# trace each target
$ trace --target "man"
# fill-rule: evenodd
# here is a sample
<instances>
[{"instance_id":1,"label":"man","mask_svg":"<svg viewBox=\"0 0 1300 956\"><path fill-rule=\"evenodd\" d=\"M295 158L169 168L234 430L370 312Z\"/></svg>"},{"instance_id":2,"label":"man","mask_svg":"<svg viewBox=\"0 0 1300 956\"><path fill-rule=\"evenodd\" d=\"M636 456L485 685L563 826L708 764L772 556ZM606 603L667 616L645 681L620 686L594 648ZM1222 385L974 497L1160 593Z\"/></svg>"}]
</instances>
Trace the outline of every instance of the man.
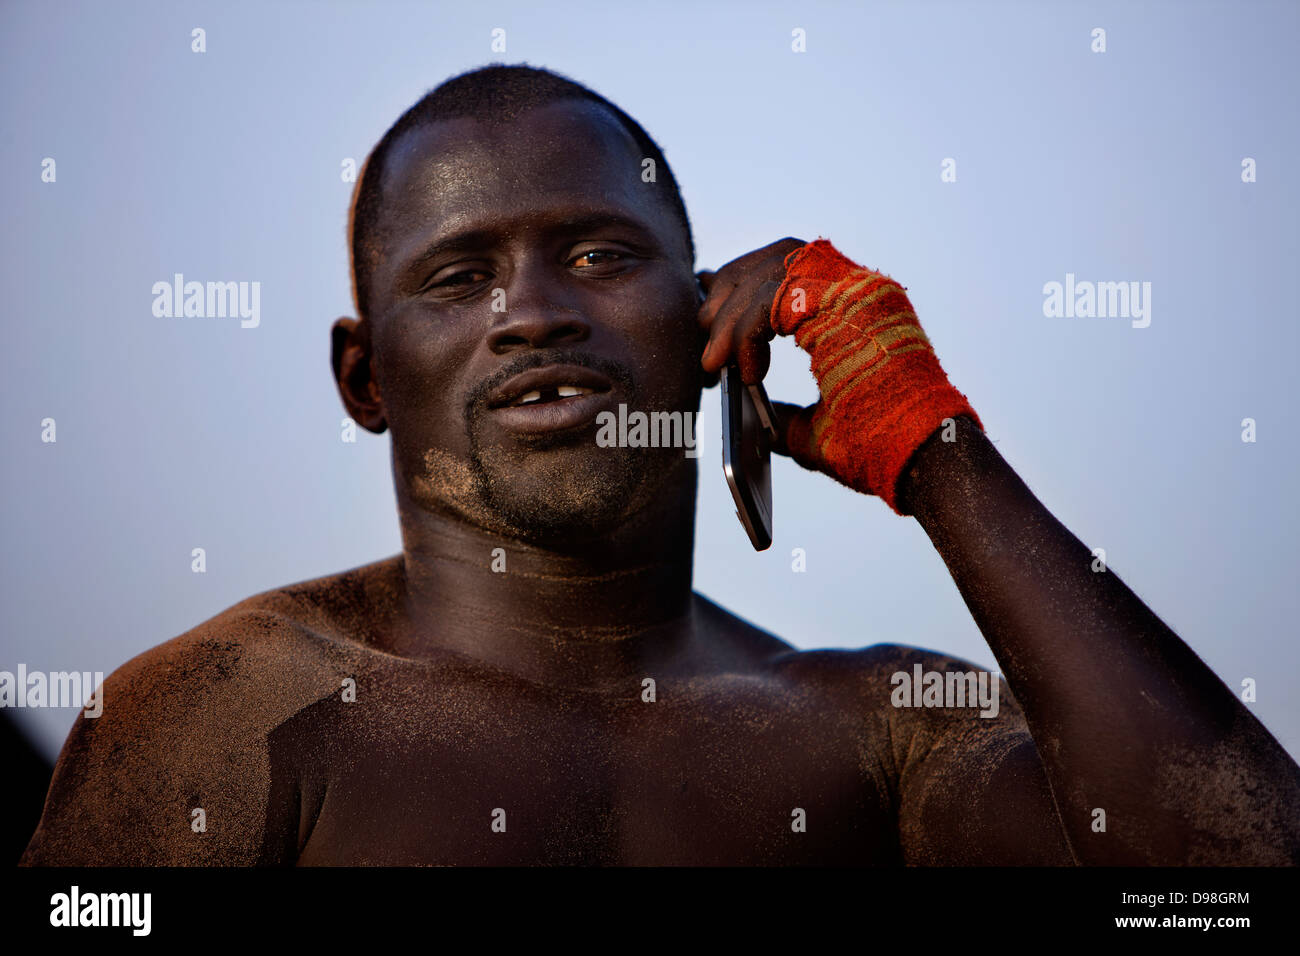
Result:
<instances>
[{"instance_id":1,"label":"man","mask_svg":"<svg viewBox=\"0 0 1300 956\"><path fill-rule=\"evenodd\" d=\"M985 437L971 405L949 384L898 283L848 260L826 241L780 240L697 278L689 223L663 153L626 114L585 88L543 70L494 66L449 80L405 114L372 152L356 192L351 232L357 315L333 326L333 367L348 414L376 434L389 428L404 550L388 561L259 595L124 665L105 683L103 717L79 719L61 755L27 864L968 864L1284 864L1300 859L1300 768L1212 672L1035 499ZM974 667L943 655L897 646L803 653L691 592L696 463L678 448L604 448L594 439L601 410L696 411L702 389L731 361L751 384L762 379L773 334L792 334L810 354L823 400L807 411L780 405L781 451L918 519L935 544L1007 678L993 709L929 694Z\"/></svg>"}]
</instances>

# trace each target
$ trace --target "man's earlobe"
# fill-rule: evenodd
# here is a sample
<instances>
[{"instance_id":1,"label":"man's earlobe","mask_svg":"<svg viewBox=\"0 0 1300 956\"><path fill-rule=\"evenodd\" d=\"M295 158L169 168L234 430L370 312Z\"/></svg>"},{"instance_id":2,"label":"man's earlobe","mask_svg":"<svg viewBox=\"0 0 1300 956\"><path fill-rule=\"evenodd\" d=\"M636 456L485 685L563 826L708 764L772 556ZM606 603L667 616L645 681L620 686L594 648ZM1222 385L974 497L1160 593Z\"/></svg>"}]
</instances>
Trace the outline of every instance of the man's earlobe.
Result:
<instances>
[{"instance_id":1,"label":"man's earlobe","mask_svg":"<svg viewBox=\"0 0 1300 956\"><path fill-rule=\"evenodd\" d=\"M342 401L349 416L368 431L379 435L387 429L387 423L379 386L373 375L373 354L368 323L342 316L334 322L331 331L331 359L334 376Z\"/></svg>"}]
</instances>

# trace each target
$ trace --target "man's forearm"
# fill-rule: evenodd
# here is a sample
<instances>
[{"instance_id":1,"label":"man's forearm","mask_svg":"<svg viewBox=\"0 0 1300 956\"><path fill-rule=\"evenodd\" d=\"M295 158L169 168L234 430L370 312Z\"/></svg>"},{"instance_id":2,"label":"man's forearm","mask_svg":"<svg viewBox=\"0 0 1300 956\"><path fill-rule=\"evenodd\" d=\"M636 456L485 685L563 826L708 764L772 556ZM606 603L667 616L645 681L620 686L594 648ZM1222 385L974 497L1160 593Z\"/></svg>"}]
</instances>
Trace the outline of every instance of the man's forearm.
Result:
<instances>
[{"instance_id":1,"label":"man's forearm","mask_svg":"<svg viewBox=\"0 0 1300 956\"><path fill-rule=\"evenodd\" d=\"M899 483L901 502L916 516L936 546L1024 710L1077 860L1090 864L1300 862L1300 768L1202 661L1109 570L1095 572L1092 552L1047 511L973 423L959 417L955 442L944 442L938 431L915 454ZM1098 810L1104 811L1105 831L1097 829Z\"/></svg>"}]
</instances>

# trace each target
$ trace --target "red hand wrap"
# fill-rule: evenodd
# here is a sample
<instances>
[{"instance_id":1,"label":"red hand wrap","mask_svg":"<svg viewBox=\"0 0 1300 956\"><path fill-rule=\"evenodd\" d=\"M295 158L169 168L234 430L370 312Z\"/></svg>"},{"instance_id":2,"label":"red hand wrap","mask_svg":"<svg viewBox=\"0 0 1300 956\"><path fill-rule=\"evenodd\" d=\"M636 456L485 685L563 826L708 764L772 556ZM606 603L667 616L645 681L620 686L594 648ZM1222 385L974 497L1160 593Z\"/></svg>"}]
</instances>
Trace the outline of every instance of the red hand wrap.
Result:
<instances>
[{"instance_id":1,"label":"red hand wrap","mask_svg":"<svg viewBox=\"0 0 1300 956\"><path fill-rule=\"evenodd\" d=\"M799 346L809 353L821 396L810 415L797 416L787 432L787 448L797 462L829 473L855 489L881 497L897 514L896 482L914 451L948 418L964 414L983 427L966 397L950 384L902 286L893 279L858 265L843 255L826 239L818 239L792 252L785 260L786 276L773 301L772 328L780 334L793 334Z\"/></svg>"}]
</instances>

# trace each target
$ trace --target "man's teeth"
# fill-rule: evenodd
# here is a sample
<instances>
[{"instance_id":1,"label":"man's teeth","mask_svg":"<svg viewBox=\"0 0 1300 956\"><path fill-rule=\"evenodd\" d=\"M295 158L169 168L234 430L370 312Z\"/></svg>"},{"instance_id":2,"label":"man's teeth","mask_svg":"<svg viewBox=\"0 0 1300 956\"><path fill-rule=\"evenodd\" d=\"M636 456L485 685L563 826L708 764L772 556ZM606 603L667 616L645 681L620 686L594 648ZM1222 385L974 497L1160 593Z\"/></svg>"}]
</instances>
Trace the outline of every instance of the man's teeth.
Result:
<instances>
[{"instance_id":1,"label":"man's teeth","mask_svg":"<svg viewBox=\"0 0 1300 956\"><path fill-rule=\"evenodd\" d=\"M593 390L580 386L562 385L554 388L555 395L559 398L573 397L585 394L590 394ZM541 401L543 396L542 390L533 390L523 395L518 399L516 404L520 405L533 403Z\"/></svg>"}]
</instances>

